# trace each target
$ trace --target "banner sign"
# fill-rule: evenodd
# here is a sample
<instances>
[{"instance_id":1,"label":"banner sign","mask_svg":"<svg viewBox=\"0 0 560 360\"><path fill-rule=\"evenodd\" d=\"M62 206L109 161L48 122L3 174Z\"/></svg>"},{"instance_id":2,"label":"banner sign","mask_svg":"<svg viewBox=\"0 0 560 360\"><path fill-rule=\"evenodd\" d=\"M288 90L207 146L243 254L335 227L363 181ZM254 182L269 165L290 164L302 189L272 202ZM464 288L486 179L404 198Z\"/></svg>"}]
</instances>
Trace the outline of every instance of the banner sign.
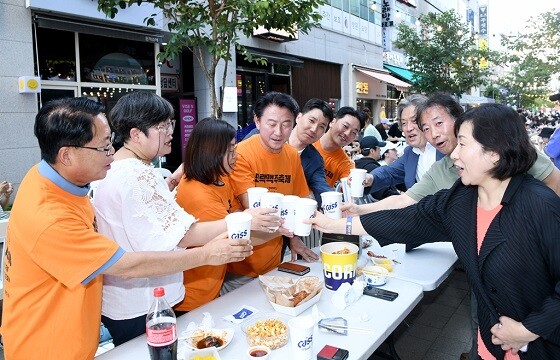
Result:
<instances>
[{"instance_id":1,"label":"banner sign","mask_svg":"<svg viewBox=\"0 0 560 360\"><path fill-rule=\"evenodd\" d=\"M487 13L487 7L480 7L479 10L479 34L482 35L487 35L487 29L488 25L487 18L488 14Z\"/></svg>"},{"instance_id":2,"label":"banner sign","mask_svg":"<svg viewBox=\"0 0 560 360\"><path fill-rule=\"evenodd\" d=\"M197 116L196 99L179 99L180 107L179 111L180 119L179 123L180 127L181 145L181 154L184 154L185 149L189 138L197 122Z\"/></svg>"}]
</instances>

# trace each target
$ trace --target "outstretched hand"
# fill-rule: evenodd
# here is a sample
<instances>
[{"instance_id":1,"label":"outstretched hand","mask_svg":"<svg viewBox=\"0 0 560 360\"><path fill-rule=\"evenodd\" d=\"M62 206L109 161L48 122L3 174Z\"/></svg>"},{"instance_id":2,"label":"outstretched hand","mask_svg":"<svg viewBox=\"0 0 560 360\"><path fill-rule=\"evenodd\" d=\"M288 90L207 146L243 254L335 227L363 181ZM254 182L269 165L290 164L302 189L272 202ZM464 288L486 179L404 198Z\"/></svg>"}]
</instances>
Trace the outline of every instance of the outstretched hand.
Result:
<instances>
[{"instance_id":1,"label":"outstretched hand","mask_svg":"<svg viewBox=\"0 0 560 360\"><path fill-rule=\"evenodd\" d=\"M247 239L229 239L226 231L213 239L204 246L208 254L208 265L220 265L232 262L242 261L253 253L252 248L251 241Z\"/></svg>"},{"instance_id":2,"label":"outstretched hand","mask_svg":"<svg viewBox=\"0 0 560 360\"><path fill-rule=\"evenodd\" d=\"M304 260L308 262L313 262L318 260L319 256L305 245L299 236L294 236L290 239L291 261L297 261L297 255L301 255Z\"/></svg>"},{"instance_id":3,"label":"outstretched hand","mask_svg":"<svg viewBox=\"0 0 560 360\"><path fill-rule=\"evenodd\" d=\"M252 215L251 230L264 232L271 233L276 231L281 226L283 222L281 218L276 215L277 210L272 208L264 208L261 207L257 208L250 208L243 211Z\"/></svg>"}]
</instances>

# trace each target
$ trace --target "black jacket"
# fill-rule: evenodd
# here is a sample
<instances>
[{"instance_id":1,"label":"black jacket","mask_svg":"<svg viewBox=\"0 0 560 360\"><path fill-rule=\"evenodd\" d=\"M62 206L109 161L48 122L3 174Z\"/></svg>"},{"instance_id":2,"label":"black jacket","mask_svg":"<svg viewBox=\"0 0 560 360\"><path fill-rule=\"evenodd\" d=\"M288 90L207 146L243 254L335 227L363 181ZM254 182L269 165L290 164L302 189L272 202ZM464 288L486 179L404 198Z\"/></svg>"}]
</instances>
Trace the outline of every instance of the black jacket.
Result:
<instances>
[{"instance_id":1,"label":"black jacket","mask_svg":"<svg viewBox=\"0 0 560 360\"><path fill-rule=\"evenodd\" d=\"M459 179L451 189L441 191L432 196L428 196L415 205L403 209L382 211L360 216L361 221L367 232L378 240L381 245L397 241L416 246L429 242L451 241L458 256L464 266L471 287L477 299L479 324L483 341L492 354L499 360L503 359L504 353L500 347L492 344L490 328L498 322L499 316L504 315L522 322L527 329L541 337L529 344L528 353L519 353L522 360L560 359L560 198L543 184L527 174L512 177L502 200L503 206L490 225L479 254L477 254L476 227L477 186L464 186Z\"/></svg>"}]
</instances>

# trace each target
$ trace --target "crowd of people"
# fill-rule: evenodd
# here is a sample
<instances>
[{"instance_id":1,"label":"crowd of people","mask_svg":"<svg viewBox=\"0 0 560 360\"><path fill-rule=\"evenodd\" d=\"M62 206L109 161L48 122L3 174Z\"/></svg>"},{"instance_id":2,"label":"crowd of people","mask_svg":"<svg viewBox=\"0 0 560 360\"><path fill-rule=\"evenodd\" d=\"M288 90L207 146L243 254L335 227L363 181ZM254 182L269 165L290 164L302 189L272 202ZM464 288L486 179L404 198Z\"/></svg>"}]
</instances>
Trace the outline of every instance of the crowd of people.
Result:
<instances>
[{"instance_id":1,"label":"crowd of people","mask_svg":"<svg viewBox=\"0 0 560 360\"><path fill-rule=\"evenodd\" d=\"M116 346L145 332L145 319L154 286L166 286L166 297L178 315L191 311L279 266L286 248L307 261L317 261L319 256L284 226L275 209L249 207L248 189L257 186L287 195L315 198L320 204L320 193L331 190L356 167L367 169L366 192L379 201L362 205L344 204L345 219L334 221L318 214L311 222L321 231L371 235L384 244L397 238L411 249L426 242L451 241L466 270L472 291L474 342L470 359L514 359L518 351L529 343L527 359L542 359L559 352L560 302L557 237L560 229L560 172L546 152L558 131L551 135L543 153L535 148L519 114L503 105L484 105L466 112L449 94L411 95L398 103L396 123L408 145L399 158L394 138L384 132L393 128L386 122L376 129L367 110L343 107L334 113L326 101L311 98L302 108L287 94L271 92L259 98L254 107L255 134L236 144L236 128L217 118L202 119L193 129L180 166L166 181L152 164L155 158L170 153L175 122L172 104L154 93L133 92L120 98L107 116L102 105L84 98L54 100L44 105L35 118L35 132L41 151L41 162L27 172L15 199L8 229L2 333L7 358L29 358L40 352L45 359L61 357L91 359L96 352L100 320L108 327ZM239 210L252 214L251 240L228 239L224 217ZM344 150L353 143L361 155L352 160ZM0 183L0 196L9 198L11 187ZM529 270L518 258L522 256L536 260ZM68 344L69 333L79 340ZM113 142L123 145L116 151Z\"/></svg>"}]
</instances>

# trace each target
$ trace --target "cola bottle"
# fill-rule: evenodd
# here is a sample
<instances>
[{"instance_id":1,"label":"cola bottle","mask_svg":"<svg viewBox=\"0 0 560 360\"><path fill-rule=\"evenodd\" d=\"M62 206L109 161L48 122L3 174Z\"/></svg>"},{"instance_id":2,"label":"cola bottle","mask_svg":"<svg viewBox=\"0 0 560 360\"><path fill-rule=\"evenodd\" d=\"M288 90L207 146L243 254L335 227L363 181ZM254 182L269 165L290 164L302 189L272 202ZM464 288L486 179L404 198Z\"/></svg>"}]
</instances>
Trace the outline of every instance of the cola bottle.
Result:
<instances>
[{"instance_id":1,"label":"cola bottle","mask_svg":"<svg viewBox=\"0 0 560 360\"><path fill-rule=\"evenodd\" d=\"M147 343L149 350L151 360L177 360L177 348L178 340L176 326L176 317L174 312L165 299L165 292L163 287L158 287L154 289L154 300L148 312L146 320L146 327Z\"/></svg>"}]
</instances>

